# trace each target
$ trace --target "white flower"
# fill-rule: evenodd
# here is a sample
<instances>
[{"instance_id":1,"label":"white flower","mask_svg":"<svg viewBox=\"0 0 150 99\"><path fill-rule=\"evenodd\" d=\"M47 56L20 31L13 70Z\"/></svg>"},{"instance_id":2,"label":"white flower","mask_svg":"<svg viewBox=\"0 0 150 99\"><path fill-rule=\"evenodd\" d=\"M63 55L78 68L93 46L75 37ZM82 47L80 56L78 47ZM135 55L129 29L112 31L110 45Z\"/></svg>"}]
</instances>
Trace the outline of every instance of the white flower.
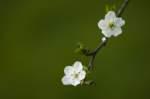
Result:
<instances>
[{"instance_id":1,"label":"white flower","mask_svg":"<svg viewBox=\"0 0 150 99\"><path fill-rule=\"evenodd\" d=\"M98 27L101 29L104 36L110 38L108 37L115 36L115 37L121 34L122 33L122 29L121 28L125 23L125 21L121 18L116 16L115 12L114 11L110 11L105 15L105 19L100 20L98 23Z\"/></svg>"},{"instance_id":2,"label":"white flower","mask_svg":"<svg viewBox=\"0 0 150 99\"><path fill-rule=\"evenodd\" d=\"M76 86L80 84L82 80L84 80L86 76L86 72L83 70L83 66L81 62L77 61L72 65L74 66L66 66L64 70L65 75L62 79L62 83L65 85L71 85Z\"/></svg>"}]
</instances>

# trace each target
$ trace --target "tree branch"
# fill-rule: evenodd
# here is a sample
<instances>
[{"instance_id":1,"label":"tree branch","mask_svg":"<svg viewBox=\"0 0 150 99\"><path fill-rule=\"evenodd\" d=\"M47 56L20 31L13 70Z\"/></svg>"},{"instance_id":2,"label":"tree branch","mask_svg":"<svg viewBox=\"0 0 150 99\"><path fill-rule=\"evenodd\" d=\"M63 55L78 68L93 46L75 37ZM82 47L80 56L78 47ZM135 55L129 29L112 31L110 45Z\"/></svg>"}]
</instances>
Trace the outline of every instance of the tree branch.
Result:
<instances>
[{"instance_id":1,"label":"tree branch","mask_svg":"<svg viewBox=\"0 0 150 99\"><path fill-rule=\"evenodd\" d=\"M94 61L97 54L103 47L105 47L108 41L108 38L104 37L107 39L104 41L100 42L98 46L91 52L85 53L86 56L90 56L91 57L89 61L88 68L89 70L93 69ZM117 12L116 12L118 17L121 16L128 4L129 0L124 0L122 4L118 10Z\"/></svg>"},{"instance_id":2,"label":"tree branch","mask_svg":"<svg viewBox=\"0 0 150 99\"><path fill-rule=\"evenodd\" d=\"M120 7L117 12L117 16L120 17L125 10L125 9L127 6L129 2L129 0L124 0L124 1Z\"/></svg>"}]
</instances>

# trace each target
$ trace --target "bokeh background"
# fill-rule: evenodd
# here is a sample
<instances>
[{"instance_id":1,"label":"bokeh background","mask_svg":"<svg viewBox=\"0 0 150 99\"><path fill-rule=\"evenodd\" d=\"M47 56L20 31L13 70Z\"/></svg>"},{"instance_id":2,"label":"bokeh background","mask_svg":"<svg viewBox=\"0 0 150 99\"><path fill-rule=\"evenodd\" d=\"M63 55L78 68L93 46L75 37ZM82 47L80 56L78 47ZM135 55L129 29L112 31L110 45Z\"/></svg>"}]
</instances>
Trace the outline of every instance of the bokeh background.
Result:
<instances>
[{"instance_id":1,"label":"bokeh background","mask_svg":"<svg viewBox=\"0 0 150 99\"><path fill-rule=\"evenodd\" d=\"M95 48L98 43L99 43L102 36L101 31L97 28L97 23L105 14L105 5L115 3L117 8L123 0L0 0L0 59L0 99L150 99L150 44L149 46L150 40L150 1L148 0L131 0L122 17L126 20L126 24L123 29L124 33L120 36L116 38L112 38L109 42L106 48L103 49L97 56L95 62L95 67L93 72L90 76L90 78L95 80L96 84L92 86L80 86L76 87L68 86L62 86L61 79L63 75L63 70L66 65L70 65L77 60L81 60L86 66L89 58L75 54L74 51L78 42L82 42L86 46L91 49Z\"/></svg>"}]
</instances>

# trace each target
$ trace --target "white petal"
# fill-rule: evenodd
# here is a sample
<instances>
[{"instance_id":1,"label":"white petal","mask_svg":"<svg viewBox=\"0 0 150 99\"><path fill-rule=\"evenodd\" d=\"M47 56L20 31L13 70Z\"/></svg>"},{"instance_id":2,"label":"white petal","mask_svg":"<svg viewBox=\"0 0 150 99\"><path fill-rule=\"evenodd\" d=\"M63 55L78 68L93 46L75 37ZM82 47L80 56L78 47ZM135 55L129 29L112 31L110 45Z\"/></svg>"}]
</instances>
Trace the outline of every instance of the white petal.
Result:
<instances>
[{"instance_id":1,"label":"white petal","mask_svg":"<svg viewBox=\"0 0 150 99\"><path fill-rule=\"evenodd\" d=\"M105 19L108 20L115 18L116 18L116 15L114 11L110 11L105 15Z\"/></svg>"},{"instance_id":2,"label":"white petal","mask_svg":"<svg viewBox=\"0 0 150 99\"><path fill-rule=\"evenodd\" d=\"M76 61L73 66L74 69L76 73L80 72L83 68L82 63L78 61Z\"/></svg>"},{"instance_id":3,"label":"white petal","mask_svg":"<svg viewBox=\"0 0 150 99\"><path fill-rule=\"evenodd\" d=\"M76 86L80 84L80 80L74 79L71 84L74 86Z\"/></svg>"},{"instance_id":4,"label":"white petal","mask_svg":"<svg viewBox=\"0 0 150 99\"><path fill-rule=\"evenodd\" d=\"M72 79L70 77L66 76L65 75L62 79L62 83L65 85L71 85L72 81Z\"/></svg>"},{"instance_id":5,"label":"white petal","mask_svg":"<svg viewBox=\"0 0 150 99\"><path fill-rule=\"evenodd\" d=\"M116 37L122 33L122 29L120 27L116 27L118 28L115 28L113 32L115 33L112 35Z\"/></svg>"},{"instance_id":6,"label":"white petal","mask_svg":"<svg viewBox=\"0 0 150 99\"><path fill-rule=\"evenodd\" d=\"M105 37L110 38L112 35L111 29L107 28L109 29L102 30L102 33Z\"/></svg>"},{"instance_id":7,"label":"white petal","mask_svg":"<svg viewBox=\"0 0 150 99\"><path fill-rule=\"evenodd\" d=\"M74 68L72 66L69 66L65 67L64 71L65 75L70 75L74 72Z\"/></svg>"},{"instance_id":8,"label":"white petal","mask_svg":"<svg viewBox=\"0 0 150 99\"><path fill-rule=\"evenodd\" d=\"M86 74L86 72L85 71L81 71L78 76L79 81L80 80L83 80L85 78Z\"/></svg>"},{"instance_id":9,"label":"white petal","mask_svg":"<svg viewBox=\"0 0 150 99\"><path fill-rule=\"evenodd\" d=\"M106 21L104 20L100 20L98 23L98 27L101 29L106 29L108 27Z\"/></svg>"},{"instance_id":10,"label":"white petal","mask_svg":"<svg viewBox=\"0 0 150 99\"><path fill-rule=\"evenodd\" d=\"M119 27L123 26L125 23L125 21L121 18L116 18L115 21L115 25Z\"/></svg>"}]
</instances>

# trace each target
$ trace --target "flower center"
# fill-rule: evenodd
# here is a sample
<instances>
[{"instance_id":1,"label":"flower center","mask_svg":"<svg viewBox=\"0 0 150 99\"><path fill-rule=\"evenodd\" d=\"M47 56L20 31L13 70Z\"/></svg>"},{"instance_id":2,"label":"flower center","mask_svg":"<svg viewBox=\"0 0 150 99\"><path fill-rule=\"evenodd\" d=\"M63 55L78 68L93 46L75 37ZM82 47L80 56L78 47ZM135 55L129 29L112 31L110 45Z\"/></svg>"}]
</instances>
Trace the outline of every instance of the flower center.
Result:
<instances>
[{"instance_id":1,"label":"flower center","mask_svg":"<svg viewBox=\"0 0 150 99\"><path fill-rule=\"evenodd\" d=\"M109 22L109 27L112 29L114 29L115 26L113 22Z\"/></svg>"},{"instance_id":2,"label":"flower center","mask_svg":"<svg viewBox=\"0 0 150 99\"><path fill-rule=\"evenodd\" d=\"M78 78L79 74L78 73L74 73L72 76L75 78Z\"/></svg>"}]
</instances>

